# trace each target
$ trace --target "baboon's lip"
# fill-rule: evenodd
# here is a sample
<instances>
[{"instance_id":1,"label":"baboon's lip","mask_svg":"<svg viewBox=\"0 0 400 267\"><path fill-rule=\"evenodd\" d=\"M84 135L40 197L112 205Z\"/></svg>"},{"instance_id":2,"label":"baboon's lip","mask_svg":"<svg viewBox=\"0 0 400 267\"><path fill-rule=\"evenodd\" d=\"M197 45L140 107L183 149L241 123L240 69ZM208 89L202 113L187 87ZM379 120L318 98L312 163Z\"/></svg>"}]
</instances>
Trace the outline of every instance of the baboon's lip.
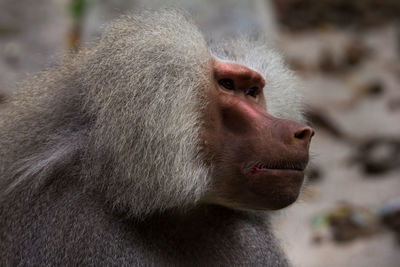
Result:
<instances>
[{"instance_id":1,"label":"baboon's lip","mask_svg":"<svg viewBox=\"0 0 400 267\"><path fill-rule=\"evenodd\" d=\"M304 161L305 162L290 162L275 164L268 164L258 163L254 164L254 163L246 165L243 170L247 173L249 172L253 173L269 171L275 170L278 171L300 171L300 172L304 171L306 167L308 162Z\"/></svg>"}]
</instances>

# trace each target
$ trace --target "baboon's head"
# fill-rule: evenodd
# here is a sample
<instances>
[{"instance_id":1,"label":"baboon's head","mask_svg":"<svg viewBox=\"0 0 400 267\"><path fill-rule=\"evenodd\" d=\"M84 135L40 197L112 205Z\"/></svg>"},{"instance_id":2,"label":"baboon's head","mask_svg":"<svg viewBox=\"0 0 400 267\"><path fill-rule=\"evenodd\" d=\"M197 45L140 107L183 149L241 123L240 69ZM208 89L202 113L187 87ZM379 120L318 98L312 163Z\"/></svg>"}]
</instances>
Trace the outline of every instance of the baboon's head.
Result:
<instances>
[{"instance_id":1,"label":"baboon's head","mask_svg":"<svg viewBox=\"0 0 400 267\"><path fill-rule=\"evenodd\" d=\"M86 83L92 86L88 100L91 111L96 119L91 141L91 158L104 164L97 166L97 173L93 173L93 165L89 164L89 175L104 176L99 181L116 205L129 204L131 211L148 213L154 210L208 203L248 209L279 209L295 201L299 193L308 159L308 149L313 132L311 128L289 119L299 120L301 113L293 77L283 66L277 55L264 46L251 46L245 41L209 48L200 33L187 18L179 13L168 11L153 15L143 14L120 19L110 26L88 64Z\"/></svg>"},{"instance_id":2,"label":"baboon's head","mask_svg":"<svg viewBox=\"0 0 400 267\"><path fill-rule=\"evenodd\" d=\"M287 206L297 198L303 181L303 172L308 160L308 148L314 130L302 124L301 103L295 80L272 50L256 41L248 42L244 39L215 44L210 48L201 34L185 15L175 11L141 12L141 13L123 17L110 24L99 43L85 49L59 67L46 72L26 85L26 89L8 106L15 109L2 119L1 164L2 175L13 177L10 188L15 188L29 177L43 183L56 171L78 172L82 179L89 187L101 192L113 206L126 211L129 215L138 217L166 209L185 208L212 203L234 208L257 209L277 209Z\"/></svg>"}]
</instances>

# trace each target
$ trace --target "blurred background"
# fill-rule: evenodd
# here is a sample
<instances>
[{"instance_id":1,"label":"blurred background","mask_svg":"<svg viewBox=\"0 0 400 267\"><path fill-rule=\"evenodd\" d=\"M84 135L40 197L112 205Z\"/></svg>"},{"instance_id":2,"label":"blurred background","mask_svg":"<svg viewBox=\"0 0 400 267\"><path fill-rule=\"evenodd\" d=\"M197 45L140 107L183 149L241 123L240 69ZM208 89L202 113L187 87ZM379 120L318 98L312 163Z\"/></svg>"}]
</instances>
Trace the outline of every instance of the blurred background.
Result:
<instances>
[{"instance_id":1,"label":"blurred background","mask_svg":"<svg viewBox=\"0 0 400 267\"><path fill-rule=\"evenodd\" d=\"M175 4L189 10L200 21L201 27L206 28L227 24L244 31L254 31L265 35L265 41L283 53L287 63L300 76L307 106L307 116L317 132L312 144L312 161L309 171L310 178L301 198L295 205L277 213L274 217L274 227L293 265L306 267L353 266L373 267L400 266L400 18L400 0L256 0L252 1L224 0L176 0ZM154 0L0 0L0 100L15 87L15 83L38 71L56 64L61 55L67 51L79 49L80 44L95 41L103 31L101 25L119 15L138 8L142 5L153 7L163 6L165 2ZM218 17L222 22L204 18L205 14L213 18Z\"/></svg>"}]
</instances>

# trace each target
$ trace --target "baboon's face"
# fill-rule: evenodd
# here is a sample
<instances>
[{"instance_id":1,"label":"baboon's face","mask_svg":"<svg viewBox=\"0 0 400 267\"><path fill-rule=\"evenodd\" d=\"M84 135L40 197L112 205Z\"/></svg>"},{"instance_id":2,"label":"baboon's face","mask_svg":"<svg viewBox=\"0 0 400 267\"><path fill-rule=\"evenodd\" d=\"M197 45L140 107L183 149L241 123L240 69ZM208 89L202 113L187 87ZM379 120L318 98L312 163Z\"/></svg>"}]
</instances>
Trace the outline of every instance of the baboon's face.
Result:
<instances>
[{"instance_id":1,"label":"baboon's face","mask_svg":"<svg viewBox=\"0 0 400 267\"><path fill-rule=\"evenodd\" d=\"M205 123L203 137L204 142L203 146L206 163L214 166L213 188L206 197L206 201L237 208L254 209L279 209L287 206L297 200L304 178L304 171L309 159L309 145L314 132L312 128L293 121L273 117L265 110L269 99L265 99L263 92L263 86L267 83L259 73L241 65L215 60L213 62L213 84L207 93L210 101L205 111Z\"/></svg>"}]
</instances>

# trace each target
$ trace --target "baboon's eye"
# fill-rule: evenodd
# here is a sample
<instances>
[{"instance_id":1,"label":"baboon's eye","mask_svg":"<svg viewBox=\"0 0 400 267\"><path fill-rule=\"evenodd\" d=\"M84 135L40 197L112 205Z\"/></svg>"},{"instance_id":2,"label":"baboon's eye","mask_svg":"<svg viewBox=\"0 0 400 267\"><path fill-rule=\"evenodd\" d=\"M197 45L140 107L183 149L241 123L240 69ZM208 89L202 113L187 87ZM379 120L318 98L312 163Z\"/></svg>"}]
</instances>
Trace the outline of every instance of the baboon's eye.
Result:
<instances>
[{"instance_id":1,"label":"baboon's eye","mask_svg":"<svg viewBox=\"0 0 400 267\"><path fill-rule=\"evenodd\" d=\"M257 87L252 87L248 89L246 93L246 95L252 96L252 97L256 98L259 93L259 88Z\"/></svg>"},{"instance_id":2,"label":"baboon's eye","mask_svg":"<svg viewBox=\"0 0 400 267\"><path fill-rule=\"evenodd\" d=\"M234 90L234 83L232 79L221 79L220 81L219 79L219 84L224 88L228 90Z\"/></svg>"}]
</instances>

